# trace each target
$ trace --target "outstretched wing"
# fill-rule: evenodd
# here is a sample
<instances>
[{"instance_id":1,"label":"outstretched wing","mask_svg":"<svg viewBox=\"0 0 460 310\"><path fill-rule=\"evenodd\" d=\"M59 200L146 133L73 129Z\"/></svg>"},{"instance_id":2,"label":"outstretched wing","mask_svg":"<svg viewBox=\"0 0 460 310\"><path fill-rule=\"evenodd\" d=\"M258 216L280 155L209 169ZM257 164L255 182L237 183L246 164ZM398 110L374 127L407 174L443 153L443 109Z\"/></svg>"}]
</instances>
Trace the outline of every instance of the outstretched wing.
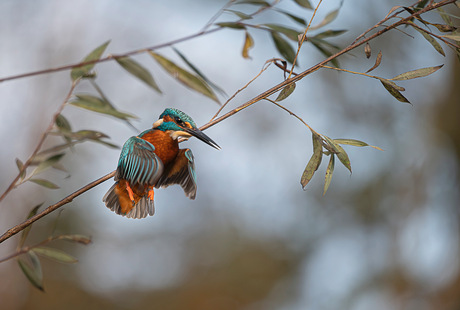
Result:
<instances>
[{"instance_id":1,"label":"outstretched wing","mask_svg":"<svg viewBox=\"0 0 460 310\"><path fill-rule=\"evenodd\" d=\"M153 186L157 181L163 172L164 167L162 162L154 152L155 148L152 144L145 140L134 136L127 140L123 146L118 164L117 173L114 180L125 179L132 185L149 186Z\"/></svg>"},{"instance_id":2,"label":"outstretched wing","mask_svg":"<svg viewBox=\"0 0 460 310\"><path fill-rule=\"evenodd\" d=\"M166 187L170 185L178 184L184 189L185 195L191 199L195 199L197 190L195 169L193 153L190 149L180 149L178 154L175 159L173 163L166 168L165 172L157 182L156 185L157 188L162 187Z\"/></svg>"}]
</instances>

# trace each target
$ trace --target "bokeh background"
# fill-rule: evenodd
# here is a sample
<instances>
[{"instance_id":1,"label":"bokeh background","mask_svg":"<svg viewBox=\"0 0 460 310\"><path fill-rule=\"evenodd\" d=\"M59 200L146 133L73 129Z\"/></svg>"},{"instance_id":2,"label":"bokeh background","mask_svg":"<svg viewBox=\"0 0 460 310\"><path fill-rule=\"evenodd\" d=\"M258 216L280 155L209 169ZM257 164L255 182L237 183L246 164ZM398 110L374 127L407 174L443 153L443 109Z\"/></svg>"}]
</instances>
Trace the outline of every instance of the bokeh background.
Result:
<instances>
[{"instance_id":1,"label":"bokeh background","mask_svg":"<svg viewBox=\"0 0 460 310\"><path fill-rule=\"evenodd\" d=\"M328 194L322 197L325 162L304 192L298 182L312 152L310 133L303 124L273 105L263 101L205 131L223 148L219 152L196 140L185 142L195 153L198 178L198 198L188 201L179 187L173 187L156 192L156 215L143 220L129 220L111 213L100 200L112 183L107 181L34 225L28 243L45 239L56 225L56 233L77 233L92 236L93 244L86 246L64 243L54 244L80 259L77 265L62 265L42 259L46 293L31 287L14 260L0 264L0 309L289 309L456 309L460 307L459 239L460 67L450 49L443 58L422 37L407 30L414 38L396 31L372 42L373 57L367 61L361 48L340 59L342 67L363 72L372 66L379 50L383 51L383 63L374 73L387 78L409 70L446 63L443 69L428 77L402 83L413 106L395 101L377 81L333 71L320 71L300 81L295 92L283 103L319 132L334 138L356 138L385 149L381 150L347 147L354 174L337 164ZM105 41L111 39L107 52L116 54L165 42L199 31L225 2L213 0L185 1L4 0L0 2L0 77L74 63ZM0 185L2 192L16 175L15 157L26 160L70 86L69 71L4 82L0 86L0 139L2 143ZM176 107L189 113L199 125L206 123L219 108L214 102L177 84L146 54L134 58L152 71L164 93L160 96L111 61L97 65L98 83L118 109L140 116L134 124L139 130L148 129L165 107ZM30 209L38 203L52 204L86 184L115 169L120 151L90 142L76 147L62 160L69 173L50 171L44 176L61 187L53 191L28 183L11 192L0 206L0 227L2 232L23 220ZM267 59L279 56L266 32L252 31L256 45L250 53L252 60L242 59L243 31L225 30L176 45L202 72L231 95L258 73ZM346 1L330 29L349 29L334 42L344 46L387 14L393 5L408 5L402 1ZM104 132L118 145L137 132L118 120L69 106L63 111L75 130L88 129ZM283 80L282 71L272 68L232 102L229 110ZM309 45L301 52L300 68L306 68L324 57ZM340 5L339 1L325 1L318 13L317 22ZM291 1L281 1L281 7L309 19L311 12L302 10ZM0 258L13 252L18 242L17 236L0 245ZM292 25L290 20L269 12L263 20ZM157 51L180 63L173 51L167 48ZM91 92L89 85L82 85L77 92ZM234 20L234 16L224 15L221 20ZM436 14L430 15L434 21L441 21Z\"/></svg>"}]
</instances>

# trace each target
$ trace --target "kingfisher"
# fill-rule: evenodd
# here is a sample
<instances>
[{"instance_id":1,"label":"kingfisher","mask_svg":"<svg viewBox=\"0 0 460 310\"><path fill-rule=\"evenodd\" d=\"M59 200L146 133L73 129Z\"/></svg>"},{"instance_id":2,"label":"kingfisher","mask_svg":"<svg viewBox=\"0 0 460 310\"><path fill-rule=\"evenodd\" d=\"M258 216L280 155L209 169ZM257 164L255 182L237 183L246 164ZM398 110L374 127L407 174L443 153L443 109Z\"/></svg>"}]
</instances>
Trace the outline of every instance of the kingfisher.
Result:
<instances>
[{"instance_id":1,"label":"kingfisher","mask_svg":"<svg viewBox=\"0 0 460 310\"><path fill-rule=\"evenodd\" d=\"M193 152L189 149L180 149L178 139L183 138L187 139L193 136L219 150L221 148L210 138L198 129L192 118L180 110L168 107L153 124L152 128L128 139L123 145L114 179L115 183L102 198L108 208L116 213L129 218L139 219L155 213L154 201L154 188L163 188L175 184L179 184L188 198L195 199L197 189L196 176Z\"/></svg>"}]
</instances>

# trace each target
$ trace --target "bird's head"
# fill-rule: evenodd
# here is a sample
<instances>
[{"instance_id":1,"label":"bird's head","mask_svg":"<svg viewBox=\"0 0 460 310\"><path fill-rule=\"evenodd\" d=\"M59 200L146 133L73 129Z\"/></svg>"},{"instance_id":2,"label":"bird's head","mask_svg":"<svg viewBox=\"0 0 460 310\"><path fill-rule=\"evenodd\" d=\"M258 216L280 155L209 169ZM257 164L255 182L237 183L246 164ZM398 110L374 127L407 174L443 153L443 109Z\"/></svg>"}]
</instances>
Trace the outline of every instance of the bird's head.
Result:
<instances>
[{"instance_id":1,"label":"bird's head","mask_svg":"<svg viewBox=\"0 0 460 310\"><path fill-rule=\"evenodd\" d=\"M153 124L153 128L159 130L169 133L172 139L185 138L187 139L193 136L197 138L211 146L217 149L221 148L210 138L197 128L195 123L190 116L179 110L171 108L167 108L160 116L158 120Z\"/></svg>"}]
</instances>

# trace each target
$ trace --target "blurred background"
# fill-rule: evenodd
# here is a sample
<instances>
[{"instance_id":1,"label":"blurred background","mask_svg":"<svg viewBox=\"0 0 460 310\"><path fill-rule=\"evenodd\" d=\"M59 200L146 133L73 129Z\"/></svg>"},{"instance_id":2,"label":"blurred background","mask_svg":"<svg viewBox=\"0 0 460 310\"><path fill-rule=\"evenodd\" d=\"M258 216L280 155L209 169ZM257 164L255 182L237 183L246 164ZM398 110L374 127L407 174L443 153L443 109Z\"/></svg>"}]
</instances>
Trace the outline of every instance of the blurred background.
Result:
<instances>
[{"instance_id":1,"label":"blurred background","mask_svg":"<svg viewBox=\"0 0 460 310\"><path fill-rule=\"evenodd\" d=\"M415 38L394 31L370 43L374 55L367 61L362 48L338 59L344 68L362 72L373 66L378 50L383 52L383 62L374 75L390 78L405 71L447 63L443 69L428 77L401 83L412 105L397 102L378 81L333 71L320 71L300 81L294 94L282 102L319 132L334 138L355 138L384 149L344 147L350 156L353 174L337 163L329 192L323 197L325 161L304 192L298 182L312 152L310 132L298 120L271 104L263 101L205 131L223 148L220 152L195 139L185 143L195 154L198 179L197 200L188 200L178 186L156 191L156 215L143 220L124 219L106 209L101 199L113 182L105 182L34 225L28 245L46 238L56 225L56 233L92 235L93 243L87 246L65 243L53 244L80 259L77 265L63 265L42 259L45 293L31 286L14 259L0 264L0 309L250 309L354 309L456 309L460 308L459 231L460 67L450 49L444 59L421 36L407 29ZM174 1L4 0L0 2L0 77L78 62L94 48L111 39L107 52L117 54L177 39L199 31L226 2L213 0ZM71 85L68 71L0 83L0 138L2 142L0 188L2 193L17 173L15 158L27 159ZM179 85L146 54L134 58L152 71L164 95L157 94L113 62L97 64L98 84L118 109L140 117L133 125L141 131L150 127L165 107L176 107L188 113L201 126L218 111L216 103ZM10 193L0 206L0 227L2 233L23 220L31 208L40 203L53 204L84 185L115 169L120 151L90 142L75 147L62 161L69 173L50 171L44 176L61 187L52 191L28 182ZM230 95L255 76L268 58L279 57L267 32L251 31L256 45L250 52L251 60L242 59L243 31L226 30L175 45L190 61ZM338 17L327 29L349 29L333 42L344 47L386 15L392 6L405 4L397 1L348 1L344 2ZM68 106L62 114L69 119L74 130L90 129L104 132L119 146L137 132L116 119ZM233 101L227 111L283 80L282 71L272 68ZM325 57L308 44L300 56L298 72L312 66ZM309 19L312 11L301 10L292 1L282 1L279 7ZM19 238L13 237L0 245L0 258L14 252ZM340 5L339 1L325 1L318 13L317 22ZM262 20L294 26L289 19L267 12ZM181 63L169 47L157 52ZM77 93L93 92L87 84L79 86ZM225 14L220 21L234 20L234 16ZM440 17L433 13L432 21L440 22Z\"/></svg>"}]
</instances>

